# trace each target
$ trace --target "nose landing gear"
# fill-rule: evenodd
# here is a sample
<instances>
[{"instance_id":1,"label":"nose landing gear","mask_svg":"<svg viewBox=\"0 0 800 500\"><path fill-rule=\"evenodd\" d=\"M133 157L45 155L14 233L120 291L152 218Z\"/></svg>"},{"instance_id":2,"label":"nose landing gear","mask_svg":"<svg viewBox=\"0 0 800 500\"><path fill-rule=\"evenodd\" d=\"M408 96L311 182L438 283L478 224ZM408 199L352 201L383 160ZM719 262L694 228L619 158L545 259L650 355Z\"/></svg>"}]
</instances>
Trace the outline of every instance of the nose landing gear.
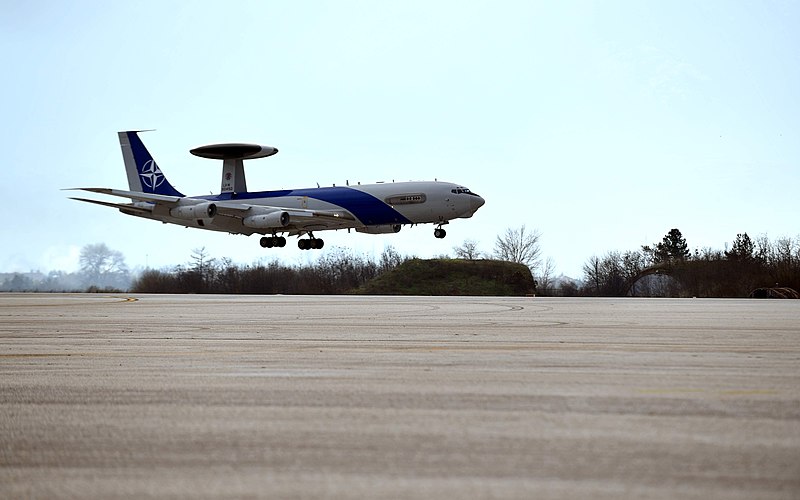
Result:
<instances>
[{"instance_id":1,"label":"nose landing gear","mask_svg":"<svg viewBox=\"0 0 800 500\"><path fill-rule=\"evenodd\" d=\"M434 230L434 234L435 238L441 239L445 237L446 236L446 232L441 226L438 227Z\"/></svg>"}]
</instances>

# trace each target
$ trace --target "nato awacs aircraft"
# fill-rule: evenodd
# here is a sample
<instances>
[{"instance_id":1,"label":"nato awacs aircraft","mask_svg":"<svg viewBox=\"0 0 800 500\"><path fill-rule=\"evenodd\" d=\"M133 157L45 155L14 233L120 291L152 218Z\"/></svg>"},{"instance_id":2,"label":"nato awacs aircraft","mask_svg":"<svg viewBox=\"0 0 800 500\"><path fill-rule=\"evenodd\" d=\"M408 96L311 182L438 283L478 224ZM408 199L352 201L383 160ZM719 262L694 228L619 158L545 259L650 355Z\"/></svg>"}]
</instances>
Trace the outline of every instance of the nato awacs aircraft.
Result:
<instances>
[{"instance_id":1,"label":"nato awacs aircraft","mask_svg":"<svg viewBox=\"0 0 800 500\"><path fill-rule=\"evenodd\" d=\"M122 213L184 226L246 235L261 234L260 243L263 248L284 247L287 241L282 234L299 237L297 246L303 250L323 248L323 240L314 236L315 231L346 229L371 234L397 233L403 225L435 223L434 237L443 239L447 232L441 227L456 218L469 218L485 203L484 199L461 185L444 182L398 182L269 191L247 191L243 160L268 157L279 152L275 147L253 144L234 143L202 146L189 151L195 156L223 160L221 190L218 195L186 196L175 189L158 166L135 131L118 132L130 190L103 188L75 188L81 190L131 199L131 203L118 203L82 198L71 199L117 208Z\"/></svg>"}]
</instances>

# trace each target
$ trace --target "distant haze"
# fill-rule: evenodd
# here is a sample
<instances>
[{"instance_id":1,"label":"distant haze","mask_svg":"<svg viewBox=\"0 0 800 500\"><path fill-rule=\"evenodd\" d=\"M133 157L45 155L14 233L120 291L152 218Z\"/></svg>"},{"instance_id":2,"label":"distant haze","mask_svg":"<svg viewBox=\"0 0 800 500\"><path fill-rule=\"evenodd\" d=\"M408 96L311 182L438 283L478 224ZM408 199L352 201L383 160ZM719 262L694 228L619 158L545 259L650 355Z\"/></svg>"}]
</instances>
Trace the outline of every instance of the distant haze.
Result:
<instances>
[{"instance_id":1,"label":"distant haze","mask_svg":"<svg viewBox=\"0 0 800 500\"><path fill-rule=\"evenodd\" d=\"M76 270L82 246L102 242L123 253L130 268L170 266L188 261L193 249L205 247L210 255L245 264L262 259L304 262L320 254L298 250L292 238L286 248L264 250L257 239L169 226L125 216L112 209L69 201L62 187L128 187L115 132L130 129L158 129L141 137L173 184L188 195L219 192L221 162L191 156L188 149L217 142L252 142L277 146L280 154L246 163L248 187L256 190L395 180L445 180L463 184L487 199L474 218L453 221L444 240L434 239L432 226L405 227L398 235L325 233L326 251L337 246L376 257L390 244L402 255L438 256L471 238L486 253L505 228L524 225L541 232L542 257L554 260L555 273L578 277L589 256L658 242L670 228L679 228L691 248L722 248L740 233L794 236L800 234L798 195L800 184L800 67L798 63L800 4L793 2L569 2L233 2L10 2L0 17L0 52L3 64L0 146L4 154L2 192L6 214L0 227L0 272Z\"/></svg>"}]
</instances>

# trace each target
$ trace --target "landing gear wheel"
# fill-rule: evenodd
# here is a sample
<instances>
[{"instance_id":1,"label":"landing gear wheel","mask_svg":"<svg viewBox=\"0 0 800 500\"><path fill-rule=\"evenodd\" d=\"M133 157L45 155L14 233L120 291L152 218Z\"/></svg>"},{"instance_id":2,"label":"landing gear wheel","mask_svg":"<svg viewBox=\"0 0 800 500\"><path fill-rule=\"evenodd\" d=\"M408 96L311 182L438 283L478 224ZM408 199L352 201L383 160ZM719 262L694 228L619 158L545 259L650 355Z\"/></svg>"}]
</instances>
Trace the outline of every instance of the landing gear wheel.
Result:
<instances>
[{"instance_id":1,"label":"landing gear wheel","mask_svg":"<svg viewBox=\"0 0 800 500\"><path fill-rule=\"evenodd\" d=\"M436 228L434 232L434 236L439 239L441 239L445 237L446 236L446 232L444 229L440 228Z\"/></svg>"},{"instance_id":2,"label":"landing gear wheel","mask_svg":"<svg viewBox=\"0 0 800 500\"><path fill-rule=\"evenodd\" d=\"M322 239L313 238L309 239L300 239L298 242L298 246L301 250L318 249L322 249L324 245L324 241Z\"/></svg>"},{"instance_id":3,"label":"landing gear wheel","mask_svg":"<svg viewBox=\"0 0 800 500\"><path fill-rule=\"evenodd\" d=\"M283 237L274 236L270 237L265 236L260 239L259 243L263 248L282 247L286 246L286 239Z\"/></svg>"}]
</instances>

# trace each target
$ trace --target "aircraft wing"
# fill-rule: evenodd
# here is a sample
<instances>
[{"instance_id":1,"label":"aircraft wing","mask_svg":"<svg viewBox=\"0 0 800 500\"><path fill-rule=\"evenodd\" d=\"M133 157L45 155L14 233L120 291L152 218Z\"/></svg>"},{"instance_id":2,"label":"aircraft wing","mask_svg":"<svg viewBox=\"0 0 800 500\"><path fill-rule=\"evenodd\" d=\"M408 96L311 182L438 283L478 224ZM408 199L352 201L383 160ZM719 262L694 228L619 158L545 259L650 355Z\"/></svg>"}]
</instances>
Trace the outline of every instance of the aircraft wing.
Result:
<instances>
[{"instance_id":1,"label":"aircraft wing","mask_svg":"<svg viewBox=\"0 0 800 500\"><path fill-rule=\"evenodd\" d=\"M352 214L344 210L317 210L261 205L254 205L223 201L216 203L217 209L217 217L228 217L242 219L251 216L274 212L285 212L289 217L290 222L286 230L297 230L314 229L319 230L336 228L356 220Z\"/></svg>"},{"instance_id":2,"label":"aircraft wing","mask_svg":"<svg viewBox=\"0 0 800 500\"><path fill-rule=\"evenodd\" d=\"M344 211L331 211L300 209L283 210L288 213L291 221L290 226L296 229L309 230L316 230L335 229L343 226L356 220L354 216L348 212Z\"/></svg>"},{"instance_id":3,"label":"aircraft wing","mask_svg":"<svg viewBox=\"0 0 800 500\"><path fill-rule=\"evenodd\" d=\"M278 211L286 212L292 217L326 218L351 221L355 220L354 216L348 212L343 210L339 211L331 210L315 210L259 205L255 205L227 202L216 202L218 216L219 215L242 218L259 213Z\"/></svg>"},{"instance_id":4,"label":"aircraft wing","mask_svg":"<svg viewBox=\"0 0 800 500\"><path fill-rule=\"evenodd\" d=\"M332 229L340 228L356 220L353 214L345 210L318 210L238 203L234 201L224 200L210 202L214 204L216 212L215 217L243 220L252 216L258 216L278 212L288 213L289 223L282 227L275 227L295 234L302 231ZM137 202L142 202L165 206L170 209L182 205L181 201L196 200L197 204L204 200L165 195L155 194L106 188L72 188L78 190L127 198ZM83 198L70 198L72 199L120 209L129 213L144 214L153 214L153 206L139 203L128 204L108 202ZM233 226L222 226L228 227L232 230L239 226L237 224ZM261 226L248 226L258 228Z\"/></svg>"}]
</instances>

